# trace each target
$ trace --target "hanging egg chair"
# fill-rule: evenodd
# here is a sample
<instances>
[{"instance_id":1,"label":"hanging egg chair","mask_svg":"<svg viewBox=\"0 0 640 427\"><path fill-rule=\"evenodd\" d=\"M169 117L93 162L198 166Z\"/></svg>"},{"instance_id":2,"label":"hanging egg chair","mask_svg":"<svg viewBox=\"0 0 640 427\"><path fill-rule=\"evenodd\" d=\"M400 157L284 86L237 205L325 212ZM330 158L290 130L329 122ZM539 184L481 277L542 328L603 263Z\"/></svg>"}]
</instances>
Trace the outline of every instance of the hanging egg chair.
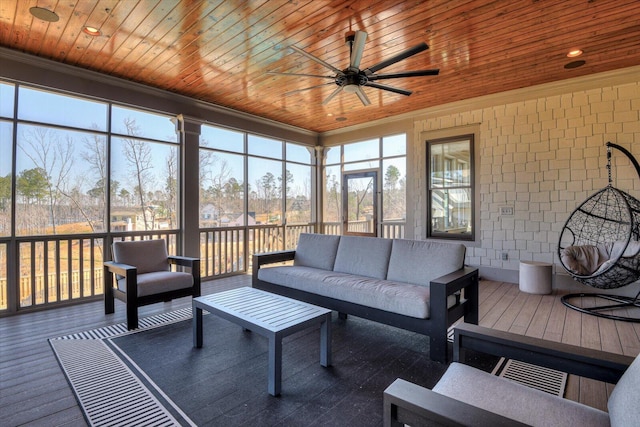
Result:
<instances>
[{"instance_id":1,"label":"hanging egg chair","mask_svg":"<svg viewBox=\"0 0 640 427\"><path fill-rule=\"evenodd\" d=\"M613 289L625 286L640 280L640 201L629 194L612 186L611 171L611 148L617 148L630 158L640 178L640 166L634 157L624 148L608 141L607 146L607 165L609 177L608 186L592 195L575 209L566 222L560 234L558 254L561 265L575 280L585 285L599 289ZM596 293L569 294L562 297L562 303L571 308L585 313L616 320L640 322L640 318L633 315L626 315L621 309L636 307L640 308L640 292L634 297L630 297ZM593 301L606 300L605 305L594 305Z\"/></svg>"}]
</instances>

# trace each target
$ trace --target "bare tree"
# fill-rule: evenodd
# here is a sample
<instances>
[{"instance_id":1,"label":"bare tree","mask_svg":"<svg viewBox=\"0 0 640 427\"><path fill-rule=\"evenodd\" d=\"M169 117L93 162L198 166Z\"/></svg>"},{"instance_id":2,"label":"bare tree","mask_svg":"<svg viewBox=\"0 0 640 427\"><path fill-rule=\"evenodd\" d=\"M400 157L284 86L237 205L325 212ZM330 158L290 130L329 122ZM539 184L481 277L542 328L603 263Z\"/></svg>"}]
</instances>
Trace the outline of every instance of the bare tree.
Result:
<instances>
[{"instance_id":1,"label":"bare tree","mask_svg":"<svg viewBox=\"0 0 640 427\"><path fill-rule=\"evenodd\" d=\"M153 216L149 209L148 196L149 191L147 189L152 179L151 169L153 169L151 148L147 142L135 138L139 133L139 128L136 123L135 119L125 118L124 123L128 135L133 136L130 138L124 138L123 151L124 156L130 168L130 177L134 183L135 194L139 202L142 214L145 230L153 229Z\"/></svg>"},{"instance_id":2,"label":"bare tree","mask_svg":"<svg viewBox=\"0 0 640 427\"><path fill-rule=\"evenodd\" d=\"M19 142L19 147L28 158L39 168L45 172L47 179L47 193L49 212L52 228L52 233L56 235L57 217L57 207L61 197L64 193L68 177L73 166L73 139L67 135L62 141L54 130L43 127L29 127Z\"/></svg>"}]
</instances>

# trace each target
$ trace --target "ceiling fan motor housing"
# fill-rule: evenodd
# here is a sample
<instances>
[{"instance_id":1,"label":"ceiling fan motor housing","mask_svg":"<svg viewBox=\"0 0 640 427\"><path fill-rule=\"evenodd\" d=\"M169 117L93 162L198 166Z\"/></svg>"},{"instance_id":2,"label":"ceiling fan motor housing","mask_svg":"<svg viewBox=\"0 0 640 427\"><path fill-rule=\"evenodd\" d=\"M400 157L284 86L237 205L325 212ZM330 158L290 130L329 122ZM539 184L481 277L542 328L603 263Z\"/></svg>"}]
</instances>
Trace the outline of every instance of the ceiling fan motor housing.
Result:
<instances>
[{"instance_id":1,"label":"ceiling fan motor housing","mask_svg":"<svg viewBox=\"0 0 640 427\"><path fill-rule=\"evenodd\" d=\"M339 86L343 87L347 87L351 85L360 86L364 85L368 82L368 78L362 71L358 70L345 69L342 73L338 74L335 79L335 83Z\"/></svg>"}]
</instances>

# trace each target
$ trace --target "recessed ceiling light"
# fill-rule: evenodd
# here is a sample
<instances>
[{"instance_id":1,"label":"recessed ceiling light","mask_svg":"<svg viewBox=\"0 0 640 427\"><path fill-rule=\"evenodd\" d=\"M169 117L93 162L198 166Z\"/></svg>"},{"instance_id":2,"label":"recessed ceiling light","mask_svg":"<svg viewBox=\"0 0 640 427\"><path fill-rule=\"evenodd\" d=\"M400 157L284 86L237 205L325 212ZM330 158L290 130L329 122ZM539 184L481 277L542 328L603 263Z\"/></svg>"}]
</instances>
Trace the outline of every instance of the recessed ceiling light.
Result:
<instances>
[{"instance_id":1,"label":"recessed ceiling light","mask_svg":"<svg viewBox=\"0 0 640 427\"><path fill-rule=\"evenodd\" d=\"M569 51L566 56L570 58L578 57L579 56L583 54L583 51L579 49L573 49Z\"/></svg>"},{"instance_id":2,"label":"recessed ceiling light","mask_svg":"<svg viewBox=\"0 0 640 427\"><path fill-rule=\"evenodd\" d=\"M83 28L83 32L89 35L94 36L99 36L101 33L99 29L90 26L86 26Z\"/></svg>"},{"instance_id":3,"label":"recessed ceiling light","mask_svg":"<svg viewBox=\"0 0 640 427\"><path fill-rule=\"evenodd\" d=\"M44 8L38 7L31 7L29 10L32 15L37 18L49 22L56 22L59 20L59 16L54 12Z\"/></svg>"}]
</instances>

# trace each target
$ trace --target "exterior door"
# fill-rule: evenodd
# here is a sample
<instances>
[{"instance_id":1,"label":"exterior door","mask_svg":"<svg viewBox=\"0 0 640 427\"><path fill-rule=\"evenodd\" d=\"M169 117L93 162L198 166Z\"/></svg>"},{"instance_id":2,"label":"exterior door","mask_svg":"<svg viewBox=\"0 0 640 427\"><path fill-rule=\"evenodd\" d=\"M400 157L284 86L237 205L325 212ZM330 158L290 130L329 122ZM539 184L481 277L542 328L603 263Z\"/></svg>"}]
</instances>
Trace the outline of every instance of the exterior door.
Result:
<instances>
[{"instance_id":1,"label":"exterior door","mask_svg":"<svg viewBox=\"0 0 640 427\"><path fill-rule=\"evenodd\" d=\"M377 214L378 210L377 201L377 171L348 173L343 175L343 235L377 236Z\"/></svg>"}]
</instances>

